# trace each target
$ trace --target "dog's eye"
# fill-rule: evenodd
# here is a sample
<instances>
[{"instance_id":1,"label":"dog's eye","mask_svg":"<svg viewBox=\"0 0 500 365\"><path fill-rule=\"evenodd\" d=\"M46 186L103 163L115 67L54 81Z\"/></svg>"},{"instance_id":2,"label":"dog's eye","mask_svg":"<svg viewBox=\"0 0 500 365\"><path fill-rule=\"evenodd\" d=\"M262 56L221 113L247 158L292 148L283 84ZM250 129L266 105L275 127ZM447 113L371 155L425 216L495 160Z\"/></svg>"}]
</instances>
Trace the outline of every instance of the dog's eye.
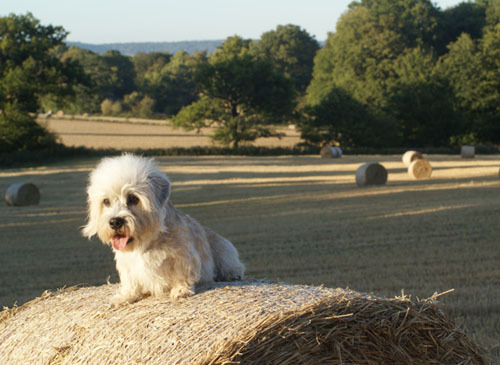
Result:
<instances>
[{"instance_id":1,"label":"dog's eye","mask_svg":"<svg viewBox=\"0 0 500 365\"><path fill-rule=\"evenodd\" d=\"M105 198L103 201L103 204L107 207L111 206L110 205L110 203L109 199Z\"/></svg>"},{"instance_id":2,"label":"dog's eye","mask_svg":"<svg viewBox=\"0 0 500 365\"><path fill-rule=\"evenodd\" d=\"M127 205L131 206L136 205L139 203L139 199L136 195L132 194L129 194L127 198Z\"/></svg>"}]
</instances>

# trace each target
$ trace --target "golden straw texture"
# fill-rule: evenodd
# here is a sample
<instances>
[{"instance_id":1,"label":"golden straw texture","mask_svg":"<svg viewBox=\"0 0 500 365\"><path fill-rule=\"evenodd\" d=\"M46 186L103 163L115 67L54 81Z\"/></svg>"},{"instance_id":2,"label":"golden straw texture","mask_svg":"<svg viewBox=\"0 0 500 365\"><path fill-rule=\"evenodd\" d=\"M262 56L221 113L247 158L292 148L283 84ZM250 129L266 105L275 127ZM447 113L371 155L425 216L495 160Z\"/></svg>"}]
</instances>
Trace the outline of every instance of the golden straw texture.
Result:
<instances>
[{"instance_id":1,"label":"golden straw texture","mask_svg":"<svg viewBox=\"0 0 500 365\"><path fill-rule=\"evenodd\" d=\"M421 153L417 151L416 151L411 150L404 153L402 159L403 164L407 167L415 160L418 159L423 159L423 157Z\"/></svg>"},{"instance_id":2,"label":"golden straw texture","mask_svg":"<svg viewBox=\"0 0 500 365\"><path fill-rule=\"evenodd\" d=\"M408 174L415 179L428 179L431 177L432 171L432 167L430 163L426 160L422 159L419 159L412 161L408 168Z\"/></svg>"},{"instance_id":3,"label":"golden straw texture","mask_svg":"<svg viewBox=\"0 0 500 365\"><path fill-rule=\"evenodd\" d=\"M18 308L10 309L0 313L0 358L3 364L38 363L45 364L234 364L340 364L345 363L368 364L380 363L393 364L486 364L481 349L450 321L431 300L414 303L405 298L383 299L346 290L256 282L236 284L222 283L199 289L195 296L173 303L165 299L146 298L134 304L113 308L107 304L117 285L83 288L73 288L40 297Z\"/></svg>"}]
</instances>

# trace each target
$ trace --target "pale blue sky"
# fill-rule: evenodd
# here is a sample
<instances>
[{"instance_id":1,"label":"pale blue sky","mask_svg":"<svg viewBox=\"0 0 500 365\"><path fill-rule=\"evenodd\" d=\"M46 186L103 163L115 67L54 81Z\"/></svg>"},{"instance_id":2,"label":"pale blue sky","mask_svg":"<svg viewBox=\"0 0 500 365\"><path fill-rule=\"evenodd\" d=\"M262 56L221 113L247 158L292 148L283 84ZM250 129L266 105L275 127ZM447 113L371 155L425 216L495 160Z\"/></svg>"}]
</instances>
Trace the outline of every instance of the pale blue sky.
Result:
<instances>
[{"instance_id":1,"label":"pale blue sky","mask_svg":"<svg viewBox=\"0 0 500 365\"><path fill-rule=\"evenodd\" d=\"M24 14L29 11L44 25L61 25L70 33L66 40L100 44L120 42L159 42L193 40L208 40L223 39L236 34L246 38L258 39L264 32L275 29L277 25L292 24L298 25L320 41L327 39L327 33L335 30L335 24L342 13L346 11L351 0L218 0L0 0L0 17L11 13ZM455 0L433 1L438 6L444 9L463 2Z\"/></svg>"}]
</instances>

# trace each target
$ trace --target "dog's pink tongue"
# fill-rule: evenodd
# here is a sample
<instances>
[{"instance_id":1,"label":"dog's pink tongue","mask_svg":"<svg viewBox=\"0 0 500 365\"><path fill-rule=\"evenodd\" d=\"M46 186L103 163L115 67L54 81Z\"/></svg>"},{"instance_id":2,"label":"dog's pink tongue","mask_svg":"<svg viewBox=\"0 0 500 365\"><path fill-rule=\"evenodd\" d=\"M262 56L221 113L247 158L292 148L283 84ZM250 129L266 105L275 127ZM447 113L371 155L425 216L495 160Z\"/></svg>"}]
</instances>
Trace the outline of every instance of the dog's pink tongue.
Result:
<instances>
[{"instance_id":1,"label":"dog's pink tongue","mask_svg":"<svg viewBox=\"0 0 500 365\"><path fill-rule=\"evenodd\" d=\"M117 250L121 250L125 248L129 239L129 237L127 236L117 236L119 235L112 237L112 243L113 247Z\"/></svg>"}]
</instances>

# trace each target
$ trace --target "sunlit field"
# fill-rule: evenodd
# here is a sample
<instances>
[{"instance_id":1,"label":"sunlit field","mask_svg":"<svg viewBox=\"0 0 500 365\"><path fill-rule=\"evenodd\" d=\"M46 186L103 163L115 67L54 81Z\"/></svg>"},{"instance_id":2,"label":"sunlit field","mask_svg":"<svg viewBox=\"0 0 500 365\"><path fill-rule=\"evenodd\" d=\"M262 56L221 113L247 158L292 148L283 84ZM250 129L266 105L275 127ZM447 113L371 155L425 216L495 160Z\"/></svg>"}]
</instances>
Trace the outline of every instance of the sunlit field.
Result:
<instances>
[{"instance_id":1,"label":"sunlit field","mask_svg":"<svg viewBox=\"0 0 500 365\"><path fill-rule=\"evenodd\" d=\"M177 147L209 146L213 144L209 137L214 131L209 129L202 129L199 134L195 131L187 132L181 129L174 129L167 122L151 124L135 123L125 123L82 120L60 119L51 118L47 120L39 120L50 130L58 135L62 143L68 146L84 146L90 148L139 149L159 149ZM253 144L258 146L291 147L300 142L300 132L282 126L276 130L283 134L283 138L260 138Z\"/></svg>"},{"instance_id":2,"label":"sunlit field","mask_svg":"<svg viewBox=\"0 0 500 365\"><path fill-rule=\"evenodd\" d=\"M500 203L499 156L480 156L466 161L456 156L427 156L433 167L432 180L411 180L398 156L345 156L341 159L322 159L316 156L296 157L195 157L158 158L161 168L168 173L173 183L172 200L177 207L234 241L248 270L247 277L346 288L388 296L404 293L421 298L450 289L456 290L442 297L445 310L467 328L483 346L497 352L500 339L500 253L499 239ZM13 182L31 181L40 187L42 198L39 206L11 207L1 203L0 284L0 305L20 304L41 294L44 290L84 283L94 285L117 281L111 250L94 239L90 242L81 236L79 230L85 220L85 188L87 176L97 159L85 159L43 167L0 171L0 189L3 193ZM389 181L385 186L358 188L353 180L356 169L365 161L380 161L389 172Z\"/></svg>"}]
</instances>

